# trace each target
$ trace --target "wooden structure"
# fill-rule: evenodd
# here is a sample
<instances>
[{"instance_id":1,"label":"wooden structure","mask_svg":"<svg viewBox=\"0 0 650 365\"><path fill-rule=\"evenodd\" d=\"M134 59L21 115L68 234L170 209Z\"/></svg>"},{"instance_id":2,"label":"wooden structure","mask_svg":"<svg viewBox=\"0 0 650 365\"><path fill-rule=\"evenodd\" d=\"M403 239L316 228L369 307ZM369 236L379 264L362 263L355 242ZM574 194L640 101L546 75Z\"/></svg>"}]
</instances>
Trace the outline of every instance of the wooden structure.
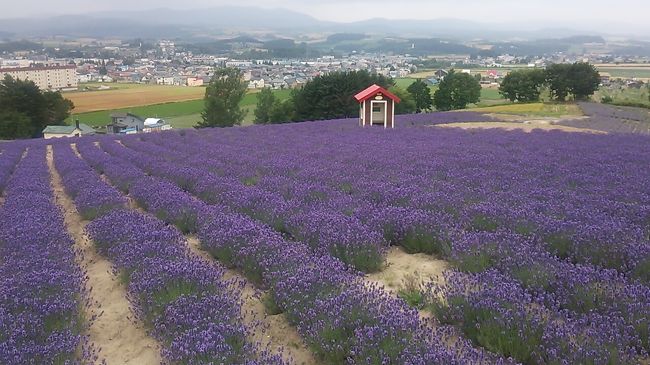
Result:
<instances>
[{"instance_id":1,"label":"wooden structure","mask_svg":"<svg viewBox=\"0 0 650 365\"><path fill-rule=\"evenodd\" d=\"M384 128L394 128L395 104L401 102L400 98L380 86L375 84L360 92L354 97L360 104L360 126L376 126L374 125L384 126Z\"/></svg>"}]
</instances>

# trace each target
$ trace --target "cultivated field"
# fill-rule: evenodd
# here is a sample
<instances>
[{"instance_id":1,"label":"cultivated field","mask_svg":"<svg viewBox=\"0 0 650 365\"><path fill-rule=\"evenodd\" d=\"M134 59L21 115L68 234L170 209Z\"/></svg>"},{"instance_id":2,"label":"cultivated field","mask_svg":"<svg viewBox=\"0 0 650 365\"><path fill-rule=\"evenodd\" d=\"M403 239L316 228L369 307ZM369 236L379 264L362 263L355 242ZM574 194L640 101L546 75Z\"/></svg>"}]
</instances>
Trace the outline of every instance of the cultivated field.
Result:
<instances>
[{"instance_id":1,"label":"cultivated field","mask_svg":"<svg viewBox=\"0 0 650 365\"><path fill-rule=\"evenodd\" d=\"M74 113L67 121L70 124L74 120L78 119L81 122L91 126L98 127L104 126L110 123L110 114L118 112L127 112L135 114L144 118L153 117L166 119L175 128L190 128L196 125L201 119L201 113L204 109L203 94L206 88L191 88L202 90L202 94L192 100L176 102L168 102L157 104L138 104L138 106L115 108L82 113L75 106ZM251 124L254 119L254 111L256 103L256 92L254 91L247 94L242 101L241 105L248 111L243 124ZM286 100L290 94L291 90L274 90L275 96L281 100ZM139 92L146 93L148 89L146 87L141 89L135 87ZM95 91L88 94L102 93L105 91ZM183 90L188 88L174 87L177 89ZM125 92L134 88L125 88ZM157 92L155 87L151 91ZM68 97L69 93L64 96Z\"/></svg>"},{"instance_id":2,"label":"cultivated field","mask_svg":"<svg viewBox=\"0 0 650 365\"><path fill-rule=\"evenodd\" d=\"M202 99L205 93L205 88L201 87L188 87L166 86L139 84L114 84L110 83L106 86L112 87L108 90L102 90L65 93L65 97L73 101L75 108L75 113L82 113L105 110L120 109L148 105Z\"/></svg>"},{"instance_id":3,"label":"cultivated field","mask_svg":"<svg viewBox=\"0 0 650 365\"><path fill-rule=\"evenodd\" d=\"M494 116L466 111L400 116L395 130L358 127L355 119L237 128L172 131L158 134L89 137L51 141L21 141L0 145L0 288L0 364L86 362L116 364L422 364L648 364L650 313L650 138L634 134L579 132L527 128L514 129ZM582 122L598 126L639 116L584 103ZM447 126L453 124L482 128L465 129Z\"/></svg>"}]
</instances>

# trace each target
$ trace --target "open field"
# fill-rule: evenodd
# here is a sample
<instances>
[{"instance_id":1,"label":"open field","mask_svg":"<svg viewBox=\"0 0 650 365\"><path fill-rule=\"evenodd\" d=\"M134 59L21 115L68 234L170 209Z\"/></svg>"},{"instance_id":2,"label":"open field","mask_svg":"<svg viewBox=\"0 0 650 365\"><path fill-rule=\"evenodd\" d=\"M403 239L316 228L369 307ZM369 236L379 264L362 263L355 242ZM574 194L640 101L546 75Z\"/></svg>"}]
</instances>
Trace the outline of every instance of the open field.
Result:
<instances>
[{"instance_id":1,"label":"open field","mask_svg":"<svg viewBox=\"0 0 650 365\"><path fill-rule=\"evenodd\" d=\"M621 89L612 85L611 87L601 87L594 95L592 99L598 102L602 100L603 97L608 96L612 98L616 102L643 104L647 105L650 109L650 97L649 99L650 90L646 86L639 89L631 88L625 88Z\"/></svg>"},{"instance_id":2,"label":"open field","mask_svg":"<svg viewBox=\"0 0 650 365\"><path fill-rule=\"evenodd\" d=\"M205 93L205 88L201 87L189 87L167 86L140 84L127 84L109 83L105 84L113 89L107 90L73 92L65 93L65 97L71 100L75 105L75 113L83 113L95 111L118 109L122 109L147 105L184 101L202 99Z\"/></svg>"},{"instance_id":3,"label":"open field","mask_svg":"<svg viewBox=\"0 0 650 365\"><path fill-rule=\"evenodd\" d=\"M648 364L650 347L650 193L650 137L613 132L606 134L536 119L528 123L502 120L471 111L398 116L396 130L358 126L356 119L235 128L184 130L126 136L94 136L57 140L14 141L0 145L0 309L0 364L43 363L50 359L73 363L141 364L190 363L289 365L400 364L587 364ZM579 106L588 117L572 120L594 126L611 123L645 122L643 111L582 102ZM543 112L547 104L497 106L500 116Z\"/></svg>"}]
</instances>

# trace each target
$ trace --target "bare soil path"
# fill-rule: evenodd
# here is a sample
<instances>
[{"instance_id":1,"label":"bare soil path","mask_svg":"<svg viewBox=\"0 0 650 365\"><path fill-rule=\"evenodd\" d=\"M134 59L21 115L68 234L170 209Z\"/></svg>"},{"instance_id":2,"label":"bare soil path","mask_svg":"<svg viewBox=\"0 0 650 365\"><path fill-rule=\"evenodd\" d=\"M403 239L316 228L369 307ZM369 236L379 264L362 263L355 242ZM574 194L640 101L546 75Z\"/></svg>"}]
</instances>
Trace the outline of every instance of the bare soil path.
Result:
<instances>
[{"instance_id":1,"label":"bare soil path","mask_svg":"<svg viewBox=\"0 0 650 365\"><path fill-rule=\"evenodd\" d=\"M148 336L142 324L135 320L126 296L126 289L113 274L110 262L98 254L93 243L85 233L84 229L88 222L83 220L77 211L71 198L65 193L61 178L54 166L52 146L48 146L47 155L47 161L51 173L56 202L63 211L67 228L75 242L75 248L78 252L78 262L85 270L90 288L89 297L90 306L87 310L87 318L97 317L90 322L88 333L90 342L99 352L98 364L103 361L107 364L128 364L139 365L160 364L162 360L160 354L159 345L153 337Z\"/></svg>"},{"instance_id":2,"label":"bare soil path","mask_svg":"<svg viewBox=\"0 0 650 365\"><path fill-rule=\"evenodd\" d=\"M243 305L242 310L245 322L248 324L259 324L264 331L256 331L253 340L260 343L264 346L268 346L272 350L280 348L284 349L286 359L291 359L298 365L312 365L321 363L309 349L300 336L295 328L289 324L284 314L268 315L262 302L261 298L265 293L257 289L247 281L241 293ZM192 252L198 256L208 261L216 260L207 252L202 249L200 241L197 237L192 235L187 237L188 244ZM246 280L240 274L233 270L226 270L226 279Z\"/></svg>"},{"instance_id":3,"label":"bare soil path","mask_svg":"<svg viewBox=\"0 0 650 365\"><path fill-rule=\"evenodd\" d=\"M477 129L493 129L498 128L510 131L519 130L525 132L531 132L535 130L560 130L566 132L576 132L585 133L604 134L605 132L592 129L571 127L557 124L555 121L542 120L536 119L538 120L515 121L499 122L479 122L457 123L442 124L436 125L433 127L446 128Z\"/></svg>"},{"instance_id":4,"label":"bare soil path","mask_svg":"<svg viewBox=\"0 0 650 365\"><path fill-rule=\"evenodd\" d=\"M286 359L291 359L297 365L317 365L322 364L304 342L294 326L290 325L283 314L273 315L267 315L261 299L264 293L257 289L241 275L233 270L226 270L225 279L235 279L246 283L241 293L241 299L243 304L242 311L245 323L250 326L265 329L261 331L255 331L254 336L251 340L258 342L272 350L281 349ZM195 235L185 235L188 246L193 254L208 262L215 263L215 259L207 252L201 249L201 243ZM149 214L131 197L126 195L128 207L144 214ZM103 173L101 177L107 184L111 184L110 180ZM73 150L82 158L74 145Z\"/></svg>"},{"instance_id":5,"label":"bare soil path","mask_svg":"<svg viewBox=\"0 0 650 365\"><path fill-rule=\"evenodd\" d=\"M371 282L381 284L389 291L395 293L400 289L405 281L414 276L424 281L439 280L442 278L442 273L449 267L446 261L437 259L431 255L423 254L409 254L399 247L391 247L386 254L386 267L380 271L366 276L366 279Z\"/></svg>"}]
</instances>

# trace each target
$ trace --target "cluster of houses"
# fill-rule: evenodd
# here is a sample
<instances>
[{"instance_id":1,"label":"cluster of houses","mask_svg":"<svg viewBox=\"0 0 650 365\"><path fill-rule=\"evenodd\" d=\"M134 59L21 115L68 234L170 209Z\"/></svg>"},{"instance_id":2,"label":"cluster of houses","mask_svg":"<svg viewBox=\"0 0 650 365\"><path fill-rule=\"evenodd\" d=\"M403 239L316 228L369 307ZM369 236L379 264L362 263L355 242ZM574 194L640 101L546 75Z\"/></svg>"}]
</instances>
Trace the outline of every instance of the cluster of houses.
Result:
<instances>
[{"instance_id":1,"label":"cluster of houses","mask_svg":"<svg viewBox=\"0 0 650 365\"><path fill-rule=\"evenodd\" d=\"M74 125L54 126L47 126L42 132L45 139L68 137L74 137L99 134L126 134L149 133L159 132L172 129L171 125L163 119L159 118L143 118L131 113L114 113L110 115L111 119L111 123L105 126L104 130L98 130L76 120Z\"/></svg>"},{"instance_id":2,"label":"cluster of houses","mask_svg":"<svg viewBox=\"0 0 650 365\"><path fill-rule=\"evenodd\" d=\"M288 59L271 61L261 60L239 60L221 57L184 55L179 59L158 59L152 58L134 59L128 62L118 57L110 59L85 59L73 60L77 65L78 83L95 82L124 82L196 87L204 86L209 82L216 66L229 66L241 69L250 89L273 88L273 89L298 88L315 77L337 71L353 71L364 70L396 78L407 76L413 69L413 58L405 56L359 56L355 55L338 58L327 56L305 61Z\"/></svg>"}]
</instances>

